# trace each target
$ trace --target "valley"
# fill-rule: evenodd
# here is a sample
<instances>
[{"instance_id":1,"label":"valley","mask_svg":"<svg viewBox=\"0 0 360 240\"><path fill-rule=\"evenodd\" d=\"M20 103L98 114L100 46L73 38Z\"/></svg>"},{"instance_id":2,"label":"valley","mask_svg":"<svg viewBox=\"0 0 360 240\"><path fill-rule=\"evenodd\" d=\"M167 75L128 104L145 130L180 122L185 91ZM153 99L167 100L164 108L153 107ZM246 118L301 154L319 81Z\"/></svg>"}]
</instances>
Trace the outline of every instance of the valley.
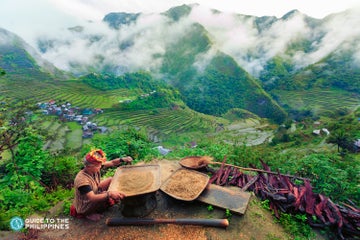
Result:
<instances>
[{"instance_id":1,"label":"valley","mask_svg":"<svg viewBox=\"0 0 360 240\"><path fill-rule=\"evenodd\" d=\"M207 138L230 143L245 144L250 146L261 144L270 139L276 127L264 119L227 119L223 117L217 117L199 113L192 110L187 107L171 108L158 108L146 110L133 110L121 109L119 101L131 98L136 99L139 93L123 89L105 91L95 89L79 81L42 82L34 80L28 85L20 80L13 80L10 85L8 79L1 79L2 92L0 101L26 101L32 104L54 100L58 102L71 102L73 106L84 108L102 108L104 113L94 116L93 120L96 124L104 126L110 129L121 129L127 127L134 127L140 129L144 129L155 142L170 147L191 142L197 142L201 139ZM315 89L308 91L274 91L281 104L295 110L306 110L311 112L316 116L332 116L339 111L354 110L358 106L360 99L358 95L335 89L322 90ZM45 130L56 140L49 142L48 147L59 150L66 148L77 149L81 147L83 142L89 141L82 138L81 124L77 124L60 122L59 118L49 118L37 111ZM179 139L174 143L173 138Z\"/></svg>"}]
</instances>

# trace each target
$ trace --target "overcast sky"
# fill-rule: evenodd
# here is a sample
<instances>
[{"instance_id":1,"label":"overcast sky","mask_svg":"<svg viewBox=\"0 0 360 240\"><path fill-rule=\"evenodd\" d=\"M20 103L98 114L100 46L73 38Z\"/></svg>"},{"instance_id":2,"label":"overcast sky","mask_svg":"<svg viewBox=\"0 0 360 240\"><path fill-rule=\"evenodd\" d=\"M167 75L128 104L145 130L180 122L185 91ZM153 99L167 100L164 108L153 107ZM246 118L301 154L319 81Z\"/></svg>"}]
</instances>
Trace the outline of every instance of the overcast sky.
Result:
<instances>
[{"instance_id":1,"label":"overcast sky","mask_svg":"<svg viewBox=\"0 0 360 240\"><path fill-rule=\"evenodd\" d=\"M297 9L304 13L316 18L321 18L331 13L342 11L360 4L359 0L156 0L152 1L146 0L108 0L104 1L96 0L49 0L59 7L65 9L69 12L74 13L79 13L81 9L83 16L90 18L95 17L100 17L107 12L116 10L116 11L139 12L154 12L165 11L171 7L186 4L196 3L226 12L234 12L258 16L265 16L263 15L281 17L289 11L295 9Z\"/></svg>"},{"instance_id":2,"label":"overcast sky","mask_svg":"<svg viewBox=\"0 0 360 240\"><path fill-rule=\"evenodd\" d=\"M0 27L7 29L23 37L26 41L31 42L31 37L38 31L42 32L46 29L66 28L82 20L97 20L102 19L104 15L110 12L140 12L151 13L162 12L174 6L195 3L225 12L231 12L259 16L273 16L280 17L293 9L297 9L303 13L316 18L323 18L329 14L339 12L351 8L360 8L360 0L152 0L154 1L146 0L0 0Z\"/></svg>"}]
</instances>

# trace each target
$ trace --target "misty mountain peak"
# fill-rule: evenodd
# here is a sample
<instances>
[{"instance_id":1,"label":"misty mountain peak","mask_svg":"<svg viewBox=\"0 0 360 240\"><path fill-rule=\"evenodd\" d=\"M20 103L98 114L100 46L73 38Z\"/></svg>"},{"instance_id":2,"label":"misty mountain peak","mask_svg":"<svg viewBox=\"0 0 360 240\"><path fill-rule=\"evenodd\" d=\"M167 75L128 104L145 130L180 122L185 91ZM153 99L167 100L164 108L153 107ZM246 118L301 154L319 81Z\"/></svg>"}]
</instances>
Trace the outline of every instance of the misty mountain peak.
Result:
<instances>
[{"instance_id":1,"label":"misty mountain peak","mask_svg":"<svg viewBox=\"0 0 360 240\"><path fill-rule=\"evenodd\" d=\"M174 20L174 21L178 21L179 19L183 17L188 16L191 11L192 7L189 5L184 5L186 4L179 6L171 8L167 11L166 10L165 15Z\"/></svg>"},{"instance_id":2,"label":"misty mountain peak","mask_svg":"<svg viewBox=\"0 0 360 240\"><path fill-rule=\"evenodd\" d=\"M110 27L115 29L119 29L121 26L122 25L128 25L132 23L132 22L136 22L137 19L140 14L141 13L128 13L122 12L114 13L114 12L106 15L103 19L104 22L107 22Z\"/></svg>"},{"instance_id":3,"label":"misty mountain peak","mask_svg":"<svg viewBox=\"0 0 360 240\"><path fill-rule=\"evenodd\" d=\"M299 10L295 9L293 10L292 10L285 14L281 19L286 20L291 18L297 15L302 14Z\"/></svg>"},{"instance_id":4,"label":"misty mountain peak","mask_svg":"<svg viewBox=\"0 0 360 240\"><path fill-rule=\"evenodd\" d=\"M0 29L0 45L6 45L10 43L16 43L14 42L22 43L23 41L22 39L15 34L5 29L1 28Z\"/></svg>"}]
</instances>

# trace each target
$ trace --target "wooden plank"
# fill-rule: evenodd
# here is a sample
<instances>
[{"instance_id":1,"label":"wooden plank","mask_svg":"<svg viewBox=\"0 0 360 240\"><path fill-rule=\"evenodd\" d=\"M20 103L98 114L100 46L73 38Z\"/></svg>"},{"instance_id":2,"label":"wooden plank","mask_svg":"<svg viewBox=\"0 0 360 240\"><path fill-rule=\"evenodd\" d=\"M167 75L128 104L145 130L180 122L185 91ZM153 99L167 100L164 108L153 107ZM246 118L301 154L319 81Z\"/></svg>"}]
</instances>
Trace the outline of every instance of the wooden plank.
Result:
<instances>
[{"instance_id":1,"label":"wooden plank","mask_svg":"<svg viewBox=\"0 0 360 240\"><path fill-rule=\"evenodd\" d=\"M206 203L218 207L225 209L229 209L231 212L239 214L244 214L247 208L251 195L247 192L241 191L241 189L236 187L224 187L213 184L209 184L202 193L197 199L198 201Z\"/></svg>"}]
</instances>

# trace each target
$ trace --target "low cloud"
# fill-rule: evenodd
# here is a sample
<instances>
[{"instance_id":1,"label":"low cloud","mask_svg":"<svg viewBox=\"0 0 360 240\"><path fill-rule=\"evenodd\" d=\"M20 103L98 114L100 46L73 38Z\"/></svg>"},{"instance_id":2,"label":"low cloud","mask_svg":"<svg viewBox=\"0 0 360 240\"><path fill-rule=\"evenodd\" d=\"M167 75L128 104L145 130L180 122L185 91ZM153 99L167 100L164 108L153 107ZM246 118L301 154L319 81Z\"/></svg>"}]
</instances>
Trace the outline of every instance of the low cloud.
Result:
<instances>
[{"instance_id":1,"label":"low cloud","mask_svg":"<svg viewBox=\"0 0 360 240\"><path fill-rule=\"evenodd\" d=\"M342 13L333 17L325 22L324 27L326 33L325 35L318 44L318 50L310 55L309 56L311 57L315 55L318 56L326 56L332 52L336 52L339 50L352 50L354 55L358 54L359 47L360 29L356 27L360 21L360 8L356 8L358 9L349 10Z\"/></svg>"},{"instance_id":2,"label":"low cloud","mask_svg":"<svg viewBox=\"0 0 360 240\"><path fill-rule=\"evenodd\" d=\"M303 15L297 13L289 19L279 19L273 24L268 23L269 27L264 29L259 30L256 26L256 18L248 16L223 13L217 13L201 7L195 8L190 17L204 26L210 33L215 42L215 47L233 57L238 63L242 67L254 76L258 76L260 71L262 70L267 61L277 55L284 55L289 43L310 34L310 29L306 26Z\"/></svg>"},{"instance_id":3,"label":"low cloud","mask_svg":"<svg viewBox=\"0 0 360 240\"><path fill-rule=\"evenodd\" d=\"M88 22L84 23L79 27L74 26L70 29L64 29L56 35L43 34L38 39L39 44L38 47L43 53L43 57L52 62L59 68L69 71L75 71L76 74L82 74L92 69L97 70L111 65L117 65L124 71L135 69L146 64L143 64L154 49L145 45L149 43L139 36L142 35L146 38L146 32L139 30L135 24L117 31L109 28L107 24L100 21L96 22ZM126 44L131 44L127 47L125 47ZM120 48L123 44L123 49Z\"/></svg>"},{"instance_id":4,"label":"low cloud","mask_svg":"<svg viewBox=\"0 0 360 240\"><path fill-rule=\"evenodd\" d=\"M52 62L58 67L62 69L80 74L86 73L90 69L102 69L108 66L118 66L113 69L117 74L121 74L127 71L147 70L156 72L160 67L162 63L162 58L168 46L186 32L187 28L191 23L185 20L180 22L169 25L169 19L162 15L158 14L144 14L139 16L136 22L129 25L124 25L118 30L114 29L110 29L106 23L100 21L96 22L86 22L80 27L75 27L64 29L55 35L41 35L38 39L38 49L43 52L43 57Z\"/></svg>"},{"instance_id":5,"label":"low cloud","mask_svg":"<svg viewBox=\"0 0 360 240\"><path fill-rule=\"evenodd\" d=\"M159 71L167 48L187 33L190 25L195 22L199 23L205 27L213 44L209 52L197 56L195 66L201 72L216 52L221 51L233 57L238 64L252 75L257 77L269 59L279 55L294 62L300 68L319 61L331 53L338 50L340 45L345 46L353 50L355 62L360 62L359 44L352 40L360 36L360 28L355 27L360 21L360 9L344 12L333 17L324 19L324 24L318 28L311 28L303 14L296 12L288 18L269 18L269 21L277 20L273 23L262 23L266 27L259 30L256 26L258 18L254 17L214 11L209 8L200 5L194 6L189 16L181 19L175 23L165 16L159 13L152 13L140 14L136 22L122 26L119 30L111 29L106 23L102 22L101 12L105 10L100 7L98 11L94 8L84 11L91 14L93 21L86 21L86 17L78 18L71 14L79 9L85 4L79 0L76 4L59 4L51 5L49 24L44 22L44 18L34 22L34 26L23 33L27 41L38 50L45 59L51 62L58 68L78 74L83 74L93 70L106 69L110 68L118 74L128 71L147 70L155 72ZM308 39L311 43L310 50L306 51L287 52L287 47L291 44L302 39ZM90 6L97 6L99 2L92 0ZM64 12L64 6L72 6L72 9L65 9L69 14ZM18 12L26 14L26 9L21 8ZM29 6L28 2L24 1L25 6ZM12 3L6 0L7 5ZM3 27L9 26L10 22Z\"/></svg>"}]
</instances>

